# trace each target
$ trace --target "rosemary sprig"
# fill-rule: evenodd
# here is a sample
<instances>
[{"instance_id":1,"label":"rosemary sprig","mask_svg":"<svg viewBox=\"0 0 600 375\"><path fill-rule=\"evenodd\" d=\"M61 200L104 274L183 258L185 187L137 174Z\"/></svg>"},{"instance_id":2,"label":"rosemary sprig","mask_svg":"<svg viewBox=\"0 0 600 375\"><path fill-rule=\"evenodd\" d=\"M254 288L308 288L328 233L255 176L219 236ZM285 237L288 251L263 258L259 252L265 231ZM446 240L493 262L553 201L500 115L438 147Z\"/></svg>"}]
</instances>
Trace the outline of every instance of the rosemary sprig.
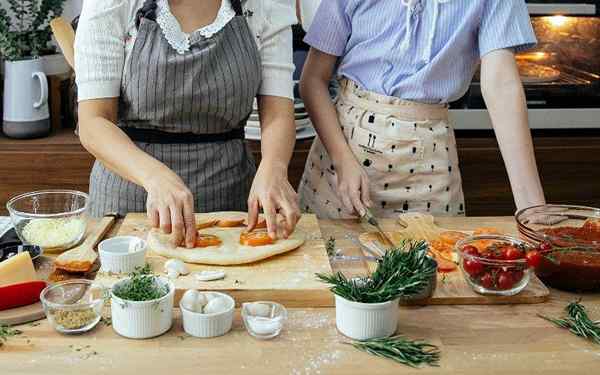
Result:
<instances>
[{"instance_id":1,"label":"rosemary sprig","mask_svg":"<svg viewBox=\"0 0 600 375\"><path fill-rule=\"evenodd\" d=\"M585 308L579 301L573 301L565 309L567 313L567 316L563 318L552 318L539 314L538 316L554 324L559 327L567 329L574 334L587 339L599 345L600 345L600 323L597 321L592 321L589 317Z\"/></svg>"},{"instance_id":2,"label":"rosemary sprig","mask_svg":"<svg viewBox=\"0 0 600 375\"><path fill-rule=\"evenodd\" d=\"M22 331L18 330L6 325L0 325L0 348L8 339L8 338L22 334Z\"/></svg>"},{"instance_id":3,"label":"rosemary sprig","mask_svg":"<svg viewBox=\"0 0 600 375\"><path fill-rule=\"evenodd\" d=\"M394 361L415 368L425 364L432 366L439 366L439 362L441 354L438 347L420 340L411 340L401 336L394 336L387 338L379 338L362 341L356 341L349 344L356 348L369 354L393 360Z\"/></svg>"},{"instance_id":4,"label":"rosemary sprig","mask_svg":"<svg viewBox=\"0 0 600 375\"><path fill-rule=\"evenodd\" d=\"M326 245L326 252L329 258L335 256L335 246L336 242L335 238L331 237L327 240Z\"/></svg>"},{"instance_id":5,"label":"rosemary sprig","mask_svg":"<svg viewBox=\"0 0 600 375\"><path fill-rule=\"evenodd\" d=\"M340 272L333 274L316 274L319 280L332 285L330 289L333 293L351 301L366 303L380 303L390 301L400 297L407 297L417 294L427 287L429 281L436 271L436 265L427 255L428 247L426 241L405 241L397 248L388 250L378 262L377 270L369 277L348 279Z\"/></svg>"},{"instance_id":6,"label":"rosemary sprig","mask_svg":"<svg viewBox=\"0 0 600 375\"><path fill-rule=\"evenodd\" d=\"M138 267L134 272L130 274L130 279L114 290L114 294L121 299L129 301L148 301L158 299L164 296L169 292L167 287L159 284L155 275L153 275L150 267L147 263L144 267Z\"/></svg>"}]
</instances>

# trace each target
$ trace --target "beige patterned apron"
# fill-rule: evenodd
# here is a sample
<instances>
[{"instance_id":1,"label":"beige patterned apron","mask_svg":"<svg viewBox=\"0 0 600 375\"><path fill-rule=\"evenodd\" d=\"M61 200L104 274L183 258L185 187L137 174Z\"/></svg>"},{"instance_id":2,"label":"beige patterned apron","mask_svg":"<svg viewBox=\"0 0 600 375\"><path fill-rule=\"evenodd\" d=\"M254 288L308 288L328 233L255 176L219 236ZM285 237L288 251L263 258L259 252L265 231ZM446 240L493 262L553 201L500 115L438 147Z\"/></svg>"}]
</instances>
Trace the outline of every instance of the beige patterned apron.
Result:
<instances>
[{"instance_id":1,"label":"beige patterned apron","mask_svg":"<svg viewBox=\"0 0 600 375\"><path fill-rule=\"evenodd\" d=\"M436 215L464 215L465 209L454 132L449 123L447 106L416 103L363 90L353 81L342 79L340 93L336 103L338 118L347 141L354 154L369 176L371 197L374 204L373 211L377 217L396 217L400 212L426 212ZM336 193L337 176L331 161L321 141L317 137L312 146L299 189L301 207L306 211L315 213L320 218L349 218L354 216L346 211Z\"/></svg>"}]
</instances>

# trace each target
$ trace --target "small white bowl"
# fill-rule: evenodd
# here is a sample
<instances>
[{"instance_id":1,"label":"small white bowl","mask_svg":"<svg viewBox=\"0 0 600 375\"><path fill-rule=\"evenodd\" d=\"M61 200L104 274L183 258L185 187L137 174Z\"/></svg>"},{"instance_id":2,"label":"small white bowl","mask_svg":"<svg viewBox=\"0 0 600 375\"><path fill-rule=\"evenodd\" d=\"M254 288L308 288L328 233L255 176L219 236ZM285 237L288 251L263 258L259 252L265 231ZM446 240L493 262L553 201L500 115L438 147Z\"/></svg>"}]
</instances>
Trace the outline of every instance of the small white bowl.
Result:
<instances>
[{"instance_id":1,"label":"small white bowl","mask_svg":"<svg viewBox=\"0 0 600 375\"><path fill-rule=\"evenodd\" d=\"M180 303L180 308L182 312L183 322L183 326L186 333L192 336L202 338L210 338L224 335L231 330L233 319L235 306L235 302L233 298L227 294L216 292L201 292L202 294L222 297L226 299L229 305L227 310L223 312L211 314L205 314L191 311L187 309Z\"/></svg>"},{"instance_id":2,"label":"small white bowl","mask_svg":"<svg viewBox=\"0 0 600 375\"><path fill-rule=\"evenodd\" d=\"M135 271L136 267L140 267L144 266L147 246L145 241L137 237L131 236L118 236L103 241L98 245L98 249L101 265L101 271L108 272L127 274Z\"/></svg>"},{"instance_id":3,"label":"small white bowl","mask_svg":"<svg viewBox=\"0 0 600 375\"><path fill-rule=\"evenodd\" d=\"M174 284L166 278L162 277L158 277L159 282L169 287L169 291L166 295L158 299L154 300L140 302L124 300L114 295L115 288L129 280L129 278L119 281L112 287L111 294L111 304L112 326L115 331L120 335L128 338L137 339L144 339L158 336L168 331L172 327L175 289Z\"/></svg>"},{"instance_id":4,"label":"small white bowl","mask_svg":"<svg viewBox=\"0 0 600 375\"><path fill-rule=\"evenodd\" d=\"M336 325L339 331L346 336L355 340L365 340L375 338L379 338L392 336L396 332L398 321L398 313L399 299L382 303L361 303L350 301L335 294L336 308Z\"/></svg>"}]
</instances>

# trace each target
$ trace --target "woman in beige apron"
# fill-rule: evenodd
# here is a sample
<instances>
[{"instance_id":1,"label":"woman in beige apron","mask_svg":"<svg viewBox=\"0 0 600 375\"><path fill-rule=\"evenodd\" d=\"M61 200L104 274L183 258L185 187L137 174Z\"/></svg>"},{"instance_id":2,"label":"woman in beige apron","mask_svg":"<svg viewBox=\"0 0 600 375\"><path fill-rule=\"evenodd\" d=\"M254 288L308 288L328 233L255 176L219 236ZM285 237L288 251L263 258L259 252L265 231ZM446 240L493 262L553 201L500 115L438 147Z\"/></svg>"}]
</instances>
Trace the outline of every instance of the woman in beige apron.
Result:
<instances>
[{"instance_id":1,"label":"woman in beige apron","mask_svg":"<svg viewBox=\"0 0 600 375\"><path fill-rule=\"evenodd\" d=\"M472 2L452 0L366 0L356 1L332 0L322 2L304 39L311 47L301 81L301 93L319 135L311 149L299 190L302 209L314 212L321 218L344 218L362 214L370 206L377 217L393 217L400 213L416 211L440 215L465 215L465 208L454 133L448 119L448 103L459 99L466 91L480 61L482 90L506 165L517 207L545 203L538 174L528 127L526 104L513 53L533 46L536 41L524 1L493 0ZM328 95L327 85L335 70L340 79L341 90L333 106Z\"/></svg>"}]
</instances>

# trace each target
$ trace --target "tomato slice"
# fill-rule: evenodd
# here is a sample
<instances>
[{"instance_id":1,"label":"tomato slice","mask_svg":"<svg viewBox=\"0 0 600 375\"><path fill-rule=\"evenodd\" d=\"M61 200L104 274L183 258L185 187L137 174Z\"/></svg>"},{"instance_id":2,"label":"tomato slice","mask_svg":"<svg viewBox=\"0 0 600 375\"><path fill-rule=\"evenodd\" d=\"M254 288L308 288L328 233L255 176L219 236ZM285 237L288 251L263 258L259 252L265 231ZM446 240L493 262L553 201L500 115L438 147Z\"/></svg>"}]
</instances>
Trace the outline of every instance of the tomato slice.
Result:
<instances>
[{"instance_id":1,"label":"tomato slice","mask_svg":"<svg viewBox=\"0 0 600 375\"><path fill-rule=\"evenodd\" d=\"M238 227L243 226L244 224L245 219L222 219L217 221L216 226L225 228Z\"/></svg>"},{"instance_id":2,"label":"tomato slice","mask_svg":"<svg viewBox=\"0 0 600 375\"><path fill-rule=\"evenodd\" d=\"M217 224L218 220L208 220L210 221L200 222L196 223L196 229L201 230L199 229L204 229L208 228L213 227Z\"/></svg>"},{"instance_id":3,"label":"tomato slice","mask_svg":"<svg viewBox=\"0 0 600 375\"><path fill-rule=\"evenodd\" d=\"M497 235L502 234L497 228L491 227L479 227L474 230L473 235Z\"/></svg>"},{"instance_id":4,"label":"tomato slice","mask_svg":"<svg viewBox=\"0 0 600 375\"><path fill-rule=\"evenodd\" d=\"M464 233L456 231L446 231L439 234L439 240L444 243L453 247L459 241L467 237L468 236Z\"/></svg>"},{"instance_id":5,"label":"tomato slice","mask_svg":"<svg viewBox=\"0 0 600 375\"><path fill-rule=\"evenodd\" d=\"M274 243L274 240L269 236L267 232L263 231L255 231L251 232L243 232L240 236L240 244L247 246L262 246L272 244Z\"/></svg>"},{"instance_id":6,"label":"tomato slice","mask_svg":"<svg viewBox=\"0 0 600 375\"><path fill-rule=\"evenodd\" d=\"M221 244L222 240L218 237L214 235L208 234L204 234L198 233L195 244L196 247L204 247L217 246Z\"/></svg>"}]
</instances>

